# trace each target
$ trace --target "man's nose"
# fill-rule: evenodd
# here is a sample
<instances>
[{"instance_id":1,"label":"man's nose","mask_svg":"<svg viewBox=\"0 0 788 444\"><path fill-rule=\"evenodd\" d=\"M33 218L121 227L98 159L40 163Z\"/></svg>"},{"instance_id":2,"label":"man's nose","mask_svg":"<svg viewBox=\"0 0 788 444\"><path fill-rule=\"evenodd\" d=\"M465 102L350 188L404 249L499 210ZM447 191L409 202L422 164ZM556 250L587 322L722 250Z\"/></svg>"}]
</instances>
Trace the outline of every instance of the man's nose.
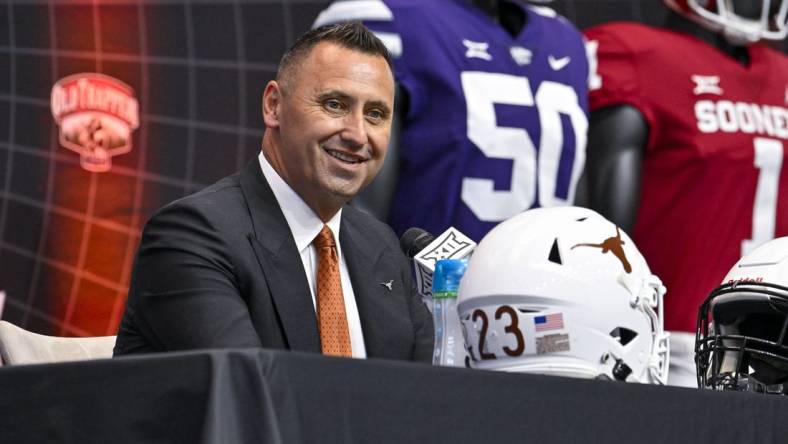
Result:
<instances>
[{"instance_id":1,"label":"man's nose","mask_svg":"<svg viewBox=\"0 0 788 444\"><path fill-rule=\"evenodd\" d=\"M348 143L350 147L356 149L362 147L367 144L368 140L366 121L362 112L353 112L345 116L343 129L340 135L343 141Z\"/></svg>"}]
</instances>

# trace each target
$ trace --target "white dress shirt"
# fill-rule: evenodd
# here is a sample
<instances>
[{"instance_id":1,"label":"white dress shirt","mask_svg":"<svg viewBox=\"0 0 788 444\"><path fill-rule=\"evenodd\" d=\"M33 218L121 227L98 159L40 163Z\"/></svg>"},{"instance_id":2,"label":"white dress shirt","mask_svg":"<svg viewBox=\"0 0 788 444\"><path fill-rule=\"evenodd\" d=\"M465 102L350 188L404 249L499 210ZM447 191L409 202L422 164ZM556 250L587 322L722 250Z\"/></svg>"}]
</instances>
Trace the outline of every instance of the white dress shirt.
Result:
<instances>
[{"instance_id":1,"label":"white dress shirt","mask_svg":"<svg viewBox=\"0 0 788 444\"><path fill-rule=\"evenodd\" d=\"M295 191L280 177L267 160L261 151L258 157L264 177L270 186L291 231L301 258L309 285L314 308L316 305L317 249L312 243L321 230L324 224L320 219ZM366 358L363 334L357 306L346 263L339 240L339 236L342 208L327 223L333 234L339 259L341 283L350 337L353 358Z\"/></svg>"}]
</instances>

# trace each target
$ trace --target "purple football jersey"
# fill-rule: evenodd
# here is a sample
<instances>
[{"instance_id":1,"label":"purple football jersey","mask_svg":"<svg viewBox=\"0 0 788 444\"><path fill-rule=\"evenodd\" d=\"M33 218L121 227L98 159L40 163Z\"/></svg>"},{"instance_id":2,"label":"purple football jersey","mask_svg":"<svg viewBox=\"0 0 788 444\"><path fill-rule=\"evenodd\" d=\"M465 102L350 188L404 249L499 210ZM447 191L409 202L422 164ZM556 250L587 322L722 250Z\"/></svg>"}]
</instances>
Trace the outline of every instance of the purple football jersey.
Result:
<instances>
[{"instance_id":1,"label":"purple football jersey","mask_svg":"<svg viewBox=\"0 0 788 444\"><path fill-rule=\"evenodd\" d=\"M547 8L522 5L527 16L526 24L515 38L477 8L462 0L360 0L335 2L318 17L317 25L346 20L361 20L383 40L393 55L397 81L408 94L408 109L403 121L400 139L400 166L390 223L399 234L414 225L436 234L452 225L477 241L500 221L533 207L572 204L578 179L584 167L588 109L587 100L588 65L582 35L573 25Z\"/></svg>"}]
</instances>

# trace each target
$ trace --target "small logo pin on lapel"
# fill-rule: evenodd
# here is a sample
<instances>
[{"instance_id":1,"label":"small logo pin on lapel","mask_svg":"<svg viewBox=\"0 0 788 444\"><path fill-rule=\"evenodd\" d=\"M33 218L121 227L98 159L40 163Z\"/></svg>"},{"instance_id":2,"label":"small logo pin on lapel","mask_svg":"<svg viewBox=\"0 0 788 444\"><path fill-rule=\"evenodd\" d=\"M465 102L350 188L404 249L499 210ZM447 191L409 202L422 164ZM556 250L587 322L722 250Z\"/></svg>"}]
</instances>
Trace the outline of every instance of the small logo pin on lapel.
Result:
<instances>
[{"instance_id":1,"label":"small logo pin on lapel","mask_svg":"<svg viewBox=\"0 0 788 444\"><path fill-rule=\"evenodd\" d=\"M393 283L393 279L387 282L382 282L379 284L385 287L390 291L392 290Z\"/></svg>"}]
</instances>

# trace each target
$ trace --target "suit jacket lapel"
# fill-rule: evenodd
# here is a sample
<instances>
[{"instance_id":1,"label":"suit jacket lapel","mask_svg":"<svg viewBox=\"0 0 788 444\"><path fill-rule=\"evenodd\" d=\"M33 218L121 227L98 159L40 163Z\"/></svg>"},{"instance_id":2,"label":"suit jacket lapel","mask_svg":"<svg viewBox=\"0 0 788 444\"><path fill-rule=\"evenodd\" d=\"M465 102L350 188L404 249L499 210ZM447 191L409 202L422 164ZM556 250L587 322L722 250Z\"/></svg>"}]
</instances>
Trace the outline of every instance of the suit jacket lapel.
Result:
<instances>
[{"instance_id":1,"label":"suit jacket lapel","mask_svg":"<svg viewBox=\"0 0 788 444\"><path fill-rule=\"evenodd\" d=\"M390 292L380 283L388 280L391 270L383 266L384 260L383 250L380 246L379 239L368 239L361 227L357 226L349 211L343 212L339 236L343 255L345 259L358 308L363 331L366 351L369 357L380 357L385 351L386 345L383 341L386 335L386 330L389 326L386 318L388 310L385 303L385 298L392 298ZM397 277L391 274L391 278Z\"/></svg>"},{"instance_id":2,"label":"suit jacket lapel","mask_svg":"<svg viewBox=\"0 0 788 444\"><path fill-rule=\"evenodd\" d=\"M284 330L284 335L290 349L320 352L320 341L314 307L300 256L286 220L261 170L257 157L254 157L240 175L241 188L249 208L254 228L254 233L249 233L248 238L259 263Z\"/></svg>"}]
</instances>

